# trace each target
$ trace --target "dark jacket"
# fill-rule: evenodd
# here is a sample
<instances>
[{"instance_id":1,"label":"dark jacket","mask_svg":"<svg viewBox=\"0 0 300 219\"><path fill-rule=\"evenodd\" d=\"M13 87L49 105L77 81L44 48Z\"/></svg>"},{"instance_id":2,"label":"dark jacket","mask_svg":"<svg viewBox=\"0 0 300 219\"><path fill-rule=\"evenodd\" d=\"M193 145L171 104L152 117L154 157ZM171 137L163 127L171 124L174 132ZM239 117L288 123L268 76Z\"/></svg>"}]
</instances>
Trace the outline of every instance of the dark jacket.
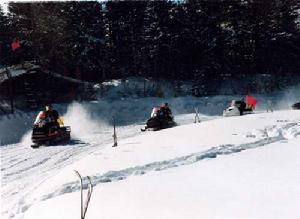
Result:
<instances>
[{"instance_id":1,"label":"dark jacket","mask_svg":"<svg viewBox=\"0 0 300 219\"><path fill-rule=\"evenodd\" d=\"M165 106L161 108L162 111L164 116L167 117L172 117L172 112L170 108L166 106Z\"/></svg>"},{"instance_id":2,"label":"dark jacket","mask_svg":"<svg viewBox=\"0 0 300 219\"><path fill-rule=\"evenodd\" d=\"M50 119L51 122L57 122L57 121L59 117L59 115L57 111L55 110L49 110L44 113L46 113L46 117Z\"/></svg>"}]
</instances>

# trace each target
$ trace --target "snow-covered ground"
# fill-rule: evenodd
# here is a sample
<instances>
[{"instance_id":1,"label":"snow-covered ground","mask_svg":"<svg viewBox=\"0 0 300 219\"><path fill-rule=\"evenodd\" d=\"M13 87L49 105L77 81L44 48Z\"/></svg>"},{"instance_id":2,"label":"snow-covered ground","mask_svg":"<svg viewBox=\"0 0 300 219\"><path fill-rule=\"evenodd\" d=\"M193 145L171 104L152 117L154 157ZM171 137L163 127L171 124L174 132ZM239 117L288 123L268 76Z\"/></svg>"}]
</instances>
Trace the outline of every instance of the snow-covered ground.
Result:
<instances>
[{"instance_id":1,"label":"snow-covered ground","mask_svg":"<svg viewBox=\"0 0 300 219\"><path fill-rule=\"evenodd\" d=\"M90 175L94 186L93 194L86 218L244 218L298 218L300 214L296 207L300 204L299 196L300 172L298 155L300 151L300 111L289 111L290 105L299 98L299 85L284 92L258 96L259 103L257 114L227 118L220 117L222 111L236 96L221 96L197 98L189 96L184 97L146 98L129 97L121 98L103 97L97 101L54 106L64 115L66 124L72 126L72 141L68 144L41 148L34 150L30 147L30 129L36 112L28 113L19 112L14 115L0 117L1 186L1 218L31 219L40 218L80 218L80 205L79 183L73 170L77 170L84 176ZM179 126L157 132L139 132L153 107L163 102L169 102L175 115L175 119ZM112 148L112 132L111 121L116 116L119 146ZM265 113L267 100L272 100L276 113ZM201 123L194 125L194 107L199 107Z\"/></svg>"},{"instance_id":2,"label":"snow-covered ground","mask_svg":"<svg viewBox=\"0 0 300 219\"><path fill-rule=\"evenodd\" d=\"M73 171L77 170L85 176L91 176L94 187L94 191L86 218L262 218L296 218L300 217L298 209L300 202L300 171L299 167L300 137L300 111L281 111L274 113L268 113L221 119L217 119L196 124L185 125L157 132L149 132L121 140L118 147L114 148L109 145L95 151L68 166L62 168L60 172L43 183L26 196L25 208L31 207L25 214L25 219L46 218L76 218L80 213L80 202L79 183Z\"/></svg>"},{"instance_id":3,"label":"snow-covered ground","mask_svg":"<svg viewBox=\"0 0 300 219\"><path fill-rule=\"evenodd\" d=\"M34 119L34 113L21 113L5 116L0 120L1 136L5 139L19 140L21 143L4 145L0 146L1 152L1 195L2 207L1 211L4 218L8 217L13 218L23 218L22 214L26 211L26 199L29 194L50 177L60 171L60 169L103 147L105 147L112 142L112 128L109 123L111 116L118 112L125 115L117 118L117 122L122 124L117 127L118 139L126 138L132 136L140 134L140 130L144 125L144 121L151 112L144 110L137 117L137 119L130 122L134 116L129 114L131 110L130 103L119 100L119 102L112 104L111 115L109 112L109 108L103 100L97 103L74 103L68 106L59 105L55 106L64 114L66 124L71 125L72 131L72 140L70 144L42 148L39 150L34 150L29 146L32 144L30 140L30 128ZM176 115L176 121L180 124L191 123L194 118L193 114ZM204 121L215 117L200 115L200 119ZM142 114L148 115L142 121ZM137 114L137 110L133 109L133 113ZM190 103L186 102L188 108ZM137 103L133 99L132 103ZM113 107L119 107L118 110ZM158 101L151 101L153 103Z\"/></svg>"},{"instance_id":4,"label":"snow-covered ground","mask_svg":"<svg viewBox=\"0 0 300 219\"><path fill-rule=\"evenodd\" d=\"M33 150L25 144L26 140L19 144L1 147L2 203L2 218L24 218L28 219L43 218L75 218L80 216L80 202L79 183L73 170L77 170L84 176L91 176L94 187L93 194L86 218L255 218L298 218L300 214L297 208L300 203L300 175L298 155L300 151L300 111L281 111L273 113L262 113L240 117L220 118L204 121L198 124L192 124L193 115L183 115L178 117L186 124L157 132L138 133L141 125L131 125L118 128L120 146L111 148L111 130L107 127L107 133L94 133L73 141L72 145L49 147Z\"/></svg>"}]
</instances>

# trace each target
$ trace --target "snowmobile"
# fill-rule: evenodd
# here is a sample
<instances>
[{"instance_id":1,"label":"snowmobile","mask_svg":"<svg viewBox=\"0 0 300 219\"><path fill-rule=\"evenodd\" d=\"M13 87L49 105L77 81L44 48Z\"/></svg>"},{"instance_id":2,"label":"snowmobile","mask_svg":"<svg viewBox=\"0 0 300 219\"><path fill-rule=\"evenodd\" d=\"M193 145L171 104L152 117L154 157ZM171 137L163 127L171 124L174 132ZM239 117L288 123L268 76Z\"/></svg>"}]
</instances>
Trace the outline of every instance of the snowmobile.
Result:
<instances>
[{"instance_id":1,"label":"snowmobile","mask_svg":"<svg viewBox=\"0 0 300 219\"><path fill-rule=\"evenodd\" d=\"M62 117L60 117L57 122L51 122L43 120L34 123L31 139L33 143L34 144L30 146L33 148L37 148L42 145L48 146L50 145L54 145L58 143L62 143L66 142L70 140L70 136L71 130L70 126L64 126Z\"/></svg>"},{"instance_id":2,"label":"snowmobile","mask_svg":"<svg viewBox=\"0 0 300 219\"><path fill-rule=\"evenodd\" d=\"M292 105L292 109L296 110L300 110L300 102L299 102L297 103L296 103Z\"/></svg>"},{"instance_id":3,"label":"snowmobile","mask_svg":"<svg viewBox=\"0 0 300 219\"><path fill-rule=\"evenodd\" d=\"M176 124L172 115L168 114L166 115L160 108L156 107L154 107L151 114L151 117L147 120L146 125L144 129L141 129L141 131L151 130L155 131L163 129L172 127L176 125Z\"/></svg>"},{"instance_id":4,"label":"snowmobile","mask_svg":"<svg viewBox=\"0 0 300 219\"><path fill-rule=\"evenodd\" d=\"M245 104L241 101L232 101L235 103L233 104L225 110L223 112L223 116L227 117L232 116L238 116L251 113L254 111L250 108L245 108L246 104Z\"/></svg>"},{"instance_id":5,"label":"snowmobile","mask_svg":"<svg viewBox=\"0 0 300 219\"><path fill-rule=\"evenodd\" d=\"M243 99L238 101L234 100L232 102L230 107L223 111L223 116L227 117L232 116L238 116L248 114L252 114L257 102L255 98L251 96L247 96L246 99L246 103Z\"/></svg>"}]
</instances>

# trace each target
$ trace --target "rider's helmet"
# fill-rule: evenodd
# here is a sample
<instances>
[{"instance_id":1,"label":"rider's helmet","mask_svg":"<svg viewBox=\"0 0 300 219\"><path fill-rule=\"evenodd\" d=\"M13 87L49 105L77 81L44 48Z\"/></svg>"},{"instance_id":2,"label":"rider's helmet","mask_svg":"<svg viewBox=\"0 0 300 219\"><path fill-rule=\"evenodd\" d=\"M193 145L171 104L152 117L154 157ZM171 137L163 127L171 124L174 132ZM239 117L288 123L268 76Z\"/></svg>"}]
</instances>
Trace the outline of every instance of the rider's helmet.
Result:
<instances>
[{"instance_id":1,"label":"rider's helmet","mask_svg":"<svg viewBox=\"0 0 300 219\"><path fill-rule=\"evenodd\" d=\"M52 106L49 102L48 104L45 104L45 110L47 111L52 110Z\"/></svg>"}]
</instances>

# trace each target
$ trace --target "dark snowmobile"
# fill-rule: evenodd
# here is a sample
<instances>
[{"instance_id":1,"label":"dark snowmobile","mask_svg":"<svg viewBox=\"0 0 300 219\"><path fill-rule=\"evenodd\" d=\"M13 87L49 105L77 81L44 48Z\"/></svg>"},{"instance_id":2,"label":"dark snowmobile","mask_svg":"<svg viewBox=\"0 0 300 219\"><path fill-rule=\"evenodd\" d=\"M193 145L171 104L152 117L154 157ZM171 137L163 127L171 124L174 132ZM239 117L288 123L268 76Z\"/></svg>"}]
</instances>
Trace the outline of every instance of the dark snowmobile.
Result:
<instances>
[{"instance_id":1,"label":"dark snowmobile","mask_svg":"<svg viewBox=\"0 0 300 219\"><path fill-rule=\"evenodd\" d=\"M41 119L43 113L41 111L38 116L34 125L31 138L33 143L35 143L30 147L35 148L36 148L42 145L47 145L45 146L53 145L66 142L70 140L70 136L71 130L70 126L64 126L63 121L64 120L60 117L57 122L50 122L43 119Z\"/></svg>"},{"instance_id":2,"label":"dark snowmobile","mask_svg":"<svg viewBox=\"0 0 300 219\"><path fill-rule=\"evenodd\" d=\"M31 138L33 143L34 143L31 147L36 148L34 147L38 147L42 145L54 145L58 143L61 143L66 142L70 140L70 134L71 130L69 126L59 127L42 127L34 126L32 133L32 137Z\"/></svg>"},{"instance_id":3,"label":"dark snowmobile","mask_svg":"<svg viewBox=\"0 0 300 219\"><path fill-rule=\"evenodd\" d=\"M151 115L151 118L148 119L146 123L146 125L144 129L141 129L141 131L151 130L155 131L158 130L172 127L176 125L176 124L172 115L168 113L164 112L164 110L156 107L157 108L153 108Z\"/></svg>"},{"instance_id":4,"label":"dark snowmobile","mask_svg":"<svg viewBox=\"0 0 300 219\"><path fill-rule=\"evenodd\" d=\"M251 113L254 111L250 108L246 108L246 105L244 101L234 101L234 104L233 104L225 110L223 112L223 116L227 116L225 117L232 116L237 116Z\"/></svg>"},{"instance_id":5,"label":"dark snowmobile","mask_svg":"<svg viewBox=\"0 0 300 219\"><path fill-rule=\"evenodd\" d=\"M297 103L296 103L292 105L292 109L296 110L300 110L300 102L299 102Z\"/></svg>"}]
</instances>

